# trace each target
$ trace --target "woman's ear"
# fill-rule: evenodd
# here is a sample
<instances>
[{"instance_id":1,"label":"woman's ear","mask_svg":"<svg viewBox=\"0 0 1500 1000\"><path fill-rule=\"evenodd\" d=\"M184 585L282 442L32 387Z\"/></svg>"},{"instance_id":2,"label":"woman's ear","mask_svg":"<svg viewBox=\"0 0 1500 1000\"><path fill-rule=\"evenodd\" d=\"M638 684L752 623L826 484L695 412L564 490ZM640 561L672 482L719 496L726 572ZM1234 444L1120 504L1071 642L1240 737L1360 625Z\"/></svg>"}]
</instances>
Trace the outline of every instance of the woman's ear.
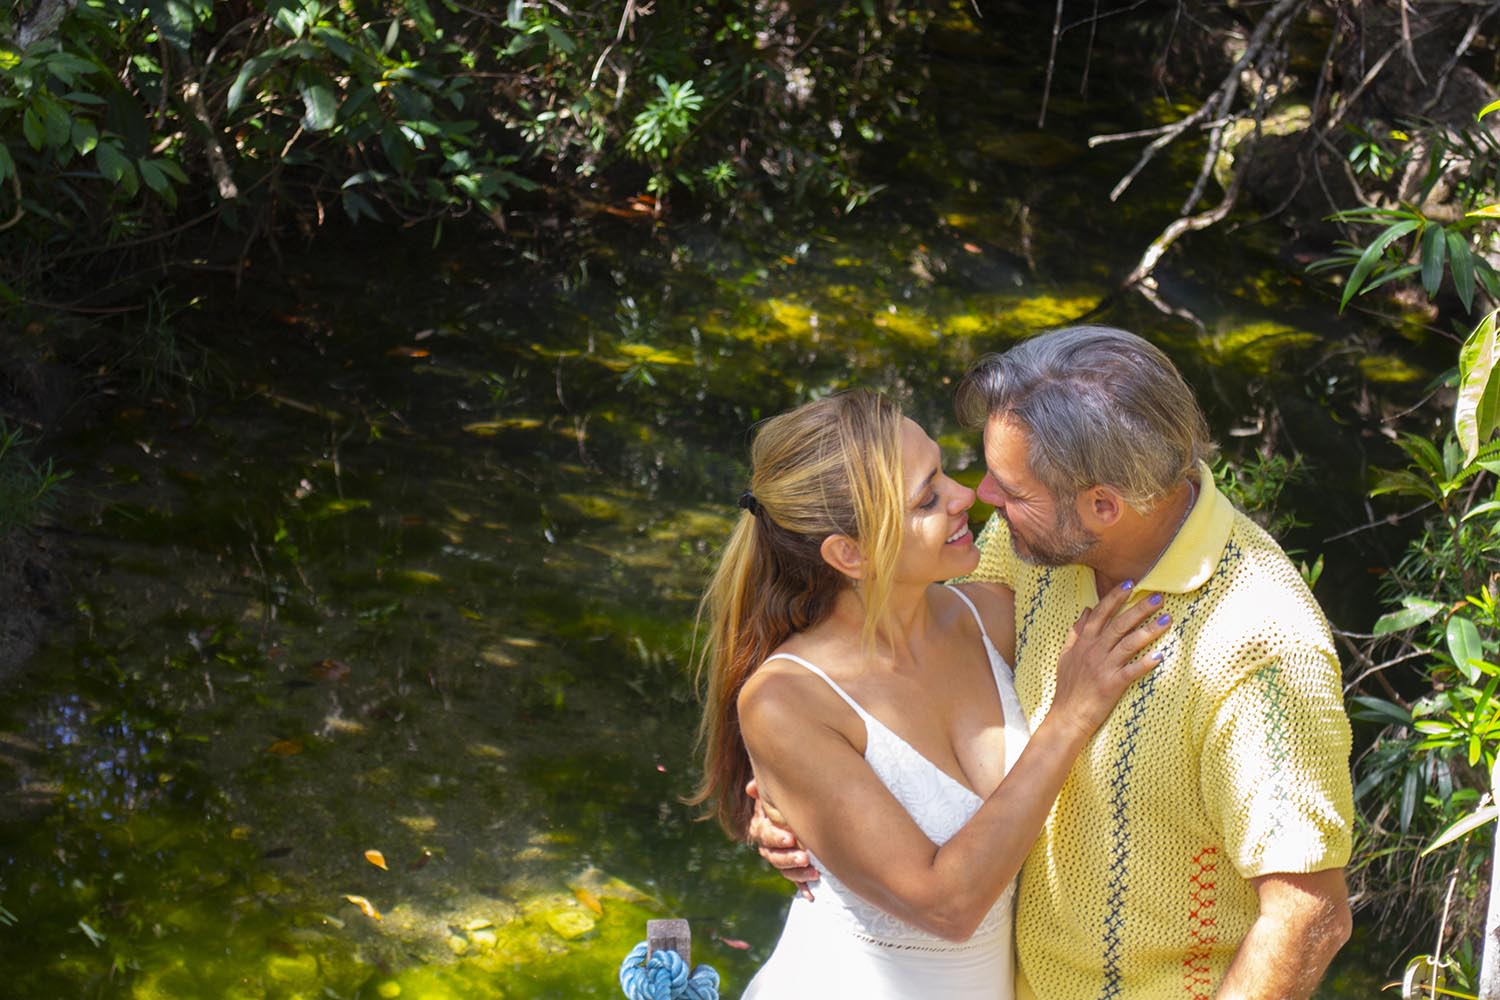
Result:
<instances>
[{"instance_id":1,"label":"woman's ear","mask_svg":"<svg viewBox=\"0 0 1500 1000\"><path fill-rule=\"evenodd\" d=\"M864 571L864 560L858 545L848 535L834 534L826 537L820 547L820 552L825 562L837 571L849 578L857 580L862 578Z\"/></svg>"}]
</instances>

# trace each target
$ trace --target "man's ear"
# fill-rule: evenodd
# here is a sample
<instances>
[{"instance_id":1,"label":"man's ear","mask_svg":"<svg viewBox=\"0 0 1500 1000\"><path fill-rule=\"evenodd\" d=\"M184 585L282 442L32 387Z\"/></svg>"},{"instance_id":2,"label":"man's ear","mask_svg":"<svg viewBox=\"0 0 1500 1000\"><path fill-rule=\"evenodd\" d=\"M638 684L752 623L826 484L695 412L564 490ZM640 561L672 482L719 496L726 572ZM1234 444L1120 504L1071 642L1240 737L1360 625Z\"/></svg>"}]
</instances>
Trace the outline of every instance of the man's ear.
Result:
<instances>
[{"instance_id":1,"label":"man's ear","mask_svg":"<svg viewBox=\"0 0 1500 1000\"><path fill-rule=\"evenodd\" d=\"M1128 507L1121 494L1111 486L1103 485L1096 485L1080 492L1077 501L1079 515L1086 529L1092 533L1095 529L1107 529L1118 523Z\"/></svg>"},{"instance_id":2,"label":"man's ear","mask_svg":"<svg viewBox=\"0 0 1500 1000\"><path fill-rule=\"evenodd\" d=\"M848 535L834 534L826 537L820 547L820 552L824 560L834 569L847 577L857 580L862 578L864 571L864 560L858 545Z\"/></svg>"}]
</instances>

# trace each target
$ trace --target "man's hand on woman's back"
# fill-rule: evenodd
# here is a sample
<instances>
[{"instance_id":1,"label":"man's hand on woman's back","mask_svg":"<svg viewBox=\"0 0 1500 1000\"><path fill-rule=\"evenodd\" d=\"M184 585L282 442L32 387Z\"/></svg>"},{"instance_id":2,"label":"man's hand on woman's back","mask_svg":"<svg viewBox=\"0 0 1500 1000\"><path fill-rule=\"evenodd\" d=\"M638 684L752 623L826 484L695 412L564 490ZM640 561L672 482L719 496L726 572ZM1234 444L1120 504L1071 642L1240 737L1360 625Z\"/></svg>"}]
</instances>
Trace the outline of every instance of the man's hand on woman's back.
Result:
<instances>
[{"instance_id":1,"label":"man's hand on woman's back","mask_svg":"<svg viewBox=\"0 0 1500 1000\"><path fill-rule=\"evenodd\" d=\"M746 831L746 842L757 847L762 858L798 887L798 891L811 901L813 895L808 883L816 881L821 877L817 869L811 865L810 855L798 842L783 816L760 796L757 783L753 778L746 786L745 793L756 801L756 807Z\"/></svg>"}]
</instances>

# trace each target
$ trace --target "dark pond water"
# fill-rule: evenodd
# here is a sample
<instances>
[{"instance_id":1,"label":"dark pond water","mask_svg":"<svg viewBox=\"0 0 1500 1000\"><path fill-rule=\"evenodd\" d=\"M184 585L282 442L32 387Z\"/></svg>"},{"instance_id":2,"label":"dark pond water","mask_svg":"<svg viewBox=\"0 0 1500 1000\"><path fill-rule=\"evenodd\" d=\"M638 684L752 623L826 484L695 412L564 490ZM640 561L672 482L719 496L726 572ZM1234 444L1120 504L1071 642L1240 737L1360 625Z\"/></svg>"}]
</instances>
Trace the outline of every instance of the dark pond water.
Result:
<instances>
[{"instance_id":1,"label":"dark pond water","mask_svg":"<svg viewBox=\"0 0 1500 1000\"><path fill-rule=\"evenodd\" d=\"M978 478L977 442L953 426L950 383L976 355L1093 310L1180 195L1144 190L1119 208L1103 199L1129 155L1085 153L1080 138L1140 113L1054 106L1054 132L1034 133L1034 94L992 68L993 48L950 42L931 56L932 96L882 199L843 220L780 218L715 228L677 217L660 229L596 219L592 235L524 262L470 234L431 245L430 234L330 233L239 291L213 282L170 325L185 363L216 389L174 403L116 406L106 397L63 443L62 463L76 470L78 510L59 540L71 604L43 650L0 697L0 995L30 998L505 998L618 996L614 970L654 915L692 919L696 960L714 964L734 997L775 940L787 895L782 882L677 801L692 785L693 698L686 673L695 598L743 483L746 431L755 420L817 394L859 384L892 391L940 438L951 466ZM1328 558L1319 594L1346 628L1368 625L1368 569L1385 555L1325 538L1361 522L1364 464L1385 456L1374 430L1383 405L1409 404L1429 377L1392 356L1400 332L1335 317L1328 299L1285 280L1274 254L1207 235L1162 280L1206 322L1204 331L1128 299L1100 318L1148 333L1174 353L1199 389L1230 455L1304 452L1312 474L1284 500L1308 522L1291 543ZM1366 995L1385 969L1353 960L1325 996ZM982 106L950 99L978 81L996 98Z\"/></svg>"}]
</instances>

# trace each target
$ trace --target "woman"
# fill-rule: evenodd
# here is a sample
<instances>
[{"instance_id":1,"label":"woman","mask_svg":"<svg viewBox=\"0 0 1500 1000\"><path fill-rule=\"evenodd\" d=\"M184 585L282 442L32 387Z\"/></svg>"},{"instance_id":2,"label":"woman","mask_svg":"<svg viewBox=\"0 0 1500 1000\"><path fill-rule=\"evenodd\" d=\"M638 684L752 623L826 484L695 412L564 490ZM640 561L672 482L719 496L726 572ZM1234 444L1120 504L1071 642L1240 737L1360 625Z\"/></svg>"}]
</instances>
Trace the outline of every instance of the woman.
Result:
<instances>
[{"instance_id":1,"label":"woman","mask_svg":"<svg viewBox=\"0 0 1500 1000\"><path fill-rule=\"evenodd\" d=\"M753 773L763 797L789 819L824 876L816 899L794 899L778 948L742 996L749 998L856 996L869 1000L940 996L950 1000L1012 997L1011 907L1014 879L1077 754L1128 685L1148 671L1160 655L1135 658L1167 625L1150 599L1125 607L1130 588L1109 595L1075 627L1075 641L1060 662L1053 709L1029 738L1004 658L1013 652L1015 625L1011 593L992 584L937 585L973 570L979 558L966 519L975 494L941 472L939 447L890 401L874 393L854 392L814 402L765 422L752 445L752 477L740 518L703 601L710 634L699 668L708 673L708 700L699 735L705 749L705 775L694 801L708 802L730 835L741 836L753 805L742 792Z\"/></svg>"}]
</instances>

